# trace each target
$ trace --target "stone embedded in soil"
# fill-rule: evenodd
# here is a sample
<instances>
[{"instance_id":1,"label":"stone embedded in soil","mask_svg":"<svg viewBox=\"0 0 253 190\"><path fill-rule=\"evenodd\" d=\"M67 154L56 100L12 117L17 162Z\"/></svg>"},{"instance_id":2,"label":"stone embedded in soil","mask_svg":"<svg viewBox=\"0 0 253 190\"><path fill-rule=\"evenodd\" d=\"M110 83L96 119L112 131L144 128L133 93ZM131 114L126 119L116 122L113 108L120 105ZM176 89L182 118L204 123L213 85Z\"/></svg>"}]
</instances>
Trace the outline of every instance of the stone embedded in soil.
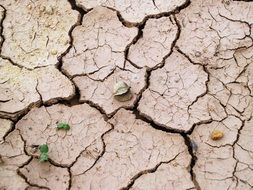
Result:
<instances>
[{"instance_id":1,"label":"stone embedded in soil","mask_svg":"<svg viewBox=\"0 0 253 190\"><path fill-rule=\"evenodd\" d=\"M186 187L193 187L190 178L190 174L188 170L190 163L190 158L187 147L184 142L184 140L180 135L167 133L154 129L147 123L135 118L135 115L130 112L123 109L120 109L109 122L113 124L114 129L104 135L105 151L103 155L98 159L94 166L84 173L79 172L83 171L82 167L76 167L74 171L72 171L78 175L72 175L72 189L88 189L90 188L99 190L100 189L119 189L127 186L136 175L154 168L158 166L161 162L166 162L173 170L180 166L180 171L184 173L186 181L182 182ZM174 181L177 182L178 178L175 177L174 174L168 174ZM159 181L155 181L157 186ZM164 175L159 173L158 173L158 175Z\"/></svg>"},{"instance_id":2,"label":"stone embedded in soil","mask_svg":"<svg viewBox=\"0 0 253 190\"><path fill-rule=\"evenodd\" d=\"M104 110L106 114L110 115L120 108L123 107L128 108L133 107L136 101L142 90L146 84L145 79L146 81L146 69L138 69L132 66L127 62L125 70L118 68L109 76L103 81L99 81L93 80L87 76L79 76L74 78L74 82L80 90L80 101L90 101L95 104L99 106ZM133 97L128 101L121 102L117 100L114 96L114 84L118 81L124 81L130 88L131 93Z\"/></svg>"},{"instance_id":3,"label":"stone embedded in soil","mask_svg":"<svg viewBox=\"0 0 253 190\"><path fill-rule=\"evenodd\" d=\"M49 148L48 157L54 162L61 165L66 166L70 166L80 154L84 150L88 147L95 142L101 141L101 135L111 128L109 124L105 122L103 116L95 109L86 104L77 105L70 107L61 104L57 104L52 106L48 107L43 106L39 108L34 108L24 117L16 124L16 128L21 131L20 133L26 142L27 150L32 147L37 146L43 144L47 144ZM61 130L57 130L57 122L64 122L68 123L71 127L69 131Z\"/></svg>"},{"instance_id":4,"label":"stone embedded in soil","mask_svg":"<svg viewBox=\"0 0 253 190\"><path fill-rule=\"evenodd\" d=\"M149 19L146 23L144 29L142 30L143 34L141 38L134 44L130 46L128 57L130 61L139 67L147 67L152 68L160 64L163 60L163 58L171 52L171 48L179 30L175 20L173 17L164 17L157 19Z\"/></svg>"},{"instance_id":5,"label":"stone embedded in soil","mask_svg":"<svg viewBox=\"0 0 253 190\"><path fill-rule=\"evenodd\" d=\"M31 69L37 67L49 65L54 65L58 62L57 58L66 51L70 44L69 32L71 28L78 20L78 12L73 10L69 2L68 1L54 0L29 1L29 0L20 1L10 0L1 0L0 4L6 8L6 17L3 23L3 35L5 40L2 47L2 55L10 58L17 64Z\"/></svg>"},{"instance_id":6,"label":"stone embedded in soil","mask_svg":"<svg viewBox=\"0 0 253 190\"><path fill-rule=\"evenodd\" d=\"M11 120L3 119L0 118L0 144L5 140L3 139L4 137L8 132L9 131L12 129L13 123Z\"/></svg>"},{"instance_id":7,"label":"stone embedded in soil","mask_svg":"<svg viewBox=\"0 0 253 190\"><path fill-rule=\"evenodd\" d=\"M239 130L243 124L241 120L234 116L229 116L221 122L214 121L209 124L204 124L196 126L190 137L197 144L198 148L195 153L195 156L198 158L193 168L194 174L196 175L196 179L201 189L205 189L210 190L219 187L219 189L227 189L231 187L235 188L236 184L236 179L233 172L236 167L237 160L233 157L234 153L233 145L236 141ZM210 137L210 135L213 130L219 130L224 132L224 137L218 141L213 141Z\"/></svg>"},{"instance_id":8,"label":"stone embedded in soil","mask_svg":"<svg viewBox=\"0 0 253 190\"><path fill-rule=\"evenodd\" d=\"M38 104L42 101L45 103L52 103L60 99L69 99L74 95L75 91L74 85L70 81L70 80L58 71L55 67L51 66L35 69L31 71L24 68L22 69L18 67L13 65L8 61L0 58L0 116L11 118L15 118L26 111L30 107Z\"/></svg>"},{"instance_id":9,"label":"stone embedded in soil","mask_svg":"<svg viewBox=\"0 0 253 190\"><path fill-rule=\"evenodd\" d=\"M138 23L143 21L146 16L156 15L157 14L161 14L165 12L170 12L174 11L188 2L187 0L152 0L141 0L137 1L135 0L125 0L127 1L115 0L108 1L100 0L77 0L77 5L81 6L87 9L90 9L99 6L104 6L109 7L118 11L123 18L125 20L129 22Z\"/></svg>"},{"instance_id":10,"label":"stone embedded in soil","mask_svg":"<svg viewBox=\"0 0 253 190\"><path fill-rule=\"evenodd\" d=\"M22 177L17 174L17 169L24 164L29 160L29 157L25 154L24 149L24 143L21 138L18 131L16 130L12 132L6 137L4 142L0 144L0 154L1 158L0 165L0 187L6 190L12 190L14 189L21 190L25 189L28 185Z\"/></svg>"},{"instance_id":11,"label":"stone embedded in soil","mask_svg":"<svg viewBox=\"0 0 253 190\"><path fill-rule=\"evenodd\" d=\"M145 90L139 103L138 109L142 115L152 119L157 124L165 126L166 128L170 128L182 131L187 131L191 128L193 124L202 120L202 117L196 117L195 115L188 112L189 106L195 101L197 97L205 93L206 89L205 83L207 80L207 74L200 65L194 65L186 58L183 55L176 51L175 51L165 60L165 66L156 70L151 73L150 84L147 90Z\"/></svg>"},{"instance_id":12,"label":"stone embedded in soil","mask_svg":"<svg viewBox=\"0 0 253 190\"><path fill-rule=\"evenodd\" d=\"M39 186L46 187L50 189L61 190L68 189L69 183L69 179L70 177L67 168L57 167L53 165L48 162L40 162L36 159L33 159L29 164L18 170L27 178L27 181L31 184L35 184Z\"/></svg>"},{"instance_id":13,"label":"stone embedded in soil","mask_svg":"<svg viewBox=\"0 0 253 190\"><path fill-rule=\"evenodd\" d=\"M62 68L64 72L71 76L82 75L88 75L94 79L102 80L108 76L117 67L123 68L125 60L125 49L132 41L136 37L139 30L135 27L129 28L124 26L119 20L116 11L103 7L96 7L85 15L83 19L82 25L75 27L72 33L73 41L73 46L70 50L68 54L63 58L63 66Z\"/></svg>"}]
</instances>

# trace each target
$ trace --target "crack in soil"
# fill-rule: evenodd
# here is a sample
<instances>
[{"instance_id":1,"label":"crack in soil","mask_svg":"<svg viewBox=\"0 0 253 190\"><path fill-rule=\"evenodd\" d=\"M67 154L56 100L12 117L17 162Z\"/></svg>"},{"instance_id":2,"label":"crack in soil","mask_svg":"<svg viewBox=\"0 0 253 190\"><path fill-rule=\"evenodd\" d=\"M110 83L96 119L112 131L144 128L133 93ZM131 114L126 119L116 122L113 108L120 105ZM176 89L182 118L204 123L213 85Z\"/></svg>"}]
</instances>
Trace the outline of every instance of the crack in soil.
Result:
<instances>
[{"instance_id":1,"label":"crack in soil","mask_svg":"<svg viewBox=\"0 0 253 190\"><path fill-rule=\"evenodd\" d=\"M118 190L129 190L134 184L137 179L144 175L149 173L153 173L156 172L159 167L163 164L167 164L175 160L182 152L181 152L176 155L170 160L169 161L165 161L161 162L154 167L149 169L147 169L143 171L141 171L131 178L130 181L127 186L120 189Z\"/></svg>"},{"instance_id":2,"label":"crack in soil","mask_svg":"<svg viewBox=\"0 0 253 190\"><path fill-rule=\"evenodd\" d=\"M0 38L2 38L2 40L0 44L0 58L5 59L3 60L7 60L14 65L22 69L23 68L25 67L22 66L17 64L13 61L12 60L10 57L3 56L2 53L2 46L5 40L5 36L3 34L4 26L3 28L3 23L6 17L7 13L7 11L5 7L0 4L0 7L2 7L4 11L3 12L3 17L0 21ZM31 70L33 69L29 69L27 70Z\"/></svg>"},{"instance_id":3,"label":"crack in soil","mask_svg":"<svg viewBox=\"0 0 253 190\"><path fill-rule=\"evenodd\" d=\"M102 134L101 138L103 145L103 149L102 151L96 159L94 163L87 169L83 172L77 175L74 176L76 176L83 175L84 174L93 168L96 164L102 157L104 154L106 149L106 145L104 140L104 136L108 134L109 133L114 130L114 125L110 123L110 124L112 127L111 129Z\"/></svg>"},{"instance_id":4,"label":"crack in soil","mask_svg":"<svg viewBox=\"0 0 253 190\"><path fill-rule=\"evenodd\" d=\"M59 103L62 103L71 106L81 104L80 100L80 92L76 85L70 77L66 75L62 69L62 60L64 56L68 53L70 49L73 45L73 41L72 32L76 26L81 25L84 15L88 12L81 7L77 6L75 0L68 0L71 5L72 9L79 12L79 17L77 22L71 28L69 32L70 41L70 45L65 52L58 57L58 63L56 66L61 73L67 77L72 83L75 87L75 94L71 99L67 100L59 100L53 103L43 103L41 95L37 90L38 82L36 88L36 89L39 94L40 98L39 104L36 103L38 107L45 104L45 107ZM153 71L164 66L166 58L170 56L177 41L180 35L180 27L179 23L174 15L173 15L177 25L178 29L177 35L172 44L170 52L165 56L164 55L163 61L154 68L146 71L146 84L139 94L134 104L133 108L129 108L135 113L137 119L140 119L148 123L153 127L159 130L171 133L178 133L177 131L169 130L165 128L158 126L152 121L143 116L141 116L137 110L138 104L141 98L142 94L149 86L149 79L152 71ZM138 33L137 35L130 44L128 44L124 52L125 56L124 68L126 61L129 61L134 67L139 68L139 67L132 63L127 59L130 46L135 43L141 38L143 33L142 31L144 28L146 23L149 18L158 18L171 16L171 15L180 12L180 10L186 8L190 3L190 1L186 1L186 2L183 6L179 7L172 12L163 13L154 15L150 15L145 17L143 23L133 24L129 23L126 21L124 21L119 12L116 10L118 17L122 24L128 27L138 26ZM16 172L31 186L41 188L49 189L49 188L30 183L25 175L23 175L20 169L26 166L32 161L33 157L27 153L26 148L26 142L20 133L21 138L24 143L24 151L26 155L30 156L29 160L20 167ZM151 173L156 171L158 167L162 164L168 163L176 158L177 156L171 160L167 162L161 162L154 168L140 172L136 176L132 178L131 183L127 187L122 189L129 189L133 185L135 180L146 173ZM102 108L95 104L89 101L84 101L92 107L96 108L105 118L107 120L113 116L120 108L118 109L109 117L106 115ZM111 129L102 135L101 137L103 144L103 150L94 163L91 167L87 169L84 173L90 170L99 160L105 152L106 145L103 137L113 129L112 127ZM24 112L18 116L17 120L14 123L12 129L4 137L8 136L11 132L15 130L15 126L17 122L23 118L30 110L35 105L30 105ZM72 179L71 166L68 166L69 178L69 184L68 189L72 188L71 187ZM65 168L67 167L56 163L49 159L50 164L59 167ZM9 58L4 57L0 56L4 59L8 59L13 65L23 68L22 66L16 64ZM4 16L0 24L3 26L3 21L6 16L6 10L3 6L4 10ZM3 39L2 44L4 41L4 36L2 35L2 31L0 31ZM71 164L74 165L75 161ZM81 155L82 151L79 156Z\"/></svg>"},{"instance_id":5,"label":"crack in soil","mask_svg":"<svg viewBox=\"0 0 253 190\"><path fill-rule=\"evenodd\" d=\"M172 12L167 12L154 15L149 15L144 18L142 22L138 23L132 23L124 20L119 11L106 7L117 12L117 16L122 24L127 27L138 27L138 33L129 45L127 45L124 52L125 57L124 68L127 61L131 63L135 68L141 69L128 59L129 48L139 40L142 38L143 30L148 19L173 16L176 22L178 29L176 37L173 42L169 53L163 57L163 61L154 68L152 69L147 69L145 78L146 84L138 95L136 100L132 108L124 108L133 111L136 118L150 124L155 129L168 133L175 133L179 134L184 138L186 146L188 147L188 153L191 155L190 172L195 187L199 190L201 189L196 179L193 169L197 160L197 158L194 153L194 148L188 135L192 133L195 127L202 124L207 124L213 122L212 119L194 124L190 130L186 132L179 131L174 129L168 129L163 126L156 123L149 117L139 112L138 108L143 92L149 88L150 82L150 77L153 71L163 67L165 65L165 61L172 53L174 48L188 59L192 64L201 65L203 69L208 75L208 79L205 84L206 86L206 92L198 96L196 99L188 108L196 102L201 97L202 97L208 93L208 83L210 80L210 73L203 64L195 63L186 54L176 47L176 43L180 36L181 31L181 27L175 15L190 5L190 0L187 0L182 6L178 7ZM15 130L16 123L20 120L29 112L31 108L35 106L39 107L45 104L45 107L60 103L70 106L85 103L99 111L102 114L106 121L115 115L120 108L113 112L110 116L106 115L104 110L99 106L90 101L80 101L80 91L77 86L73 81L73 79L62 70L62 59L69 51L72 46L73 48L73 39L72 32L76 26L81 26L84 15L90 11L82 7L77 5L75 0L67 0L71 5L72 9L79 12L79 16L78 20L71 28L69 32L70 44L66 51L58 57L58 64L56 65L59 71L69 79L75 87L75 94L68 100L62 100L58 99L55 103L43 103L41 96L36 87L36 89L40 96L40 101L31 105L25 110L17 116L11 129L8 133L5 134L4 139L12 132ZM162 164L166 164L176 159L176 158L180 153L168 162L161 162L153 168L140 172L131 179L127 187L121 188L121 190L125 190L130 189L138 178L148 173L154 173ZM27 177L20 172L20 169L26 166L32 161L33 157L26 152L26 142L20 133L21 138L24 143L24 151L27 156L30 156L29 160L19 167L17 171L18 175L24 179L26 183L33 187L49 189L49 188L30 183ZM103 145L103 150L92 165L80 175L85 173L92 169L104 154L106 149L106 145L104 141L104 136L109 133L114 129L112 123L112 128L104 133L103 133L101 137ZM76 158L76 159L70 166L66 167L56 163L49 159L49 162L56 167L68 168L69 176L69 184L68 189L71 189L72 183L72 174L70 169L85 150L86 150L87 146ZM4 14L3 18L0 22L1 27L0 35L3 39L0 48L5 40L3 34L3 22L6 16L6 9L1 5L0 5L4 10ZM245 120L241 120L243 123L238 131L237 138L233 144L233 146L239 141L240 133L244 126ZM10 58L4 57L1 54L1 48L0 49L0 57L8 60L14 65L23 68L23 67L14 63ZM236 0L239 1L251 2L253 0ZM153 3L156 7L155 0L153 0ZM245 68L241 73L245 72L246 68ZM221 105L225 108L226 105ZM234 160L236 159L233 153Z\"/></svg>"},{"instance_id":6,"label":"crack in soil","mask_svg":"<svg viewBox=\"0 0 253 190\"><path fill-rule=\"evenodd\" d=\"M2 38L2 40L0 44L0 53L1 55L2 46L4 42L3 29L4 28L3 25L4 20L6 17L6 10L4 6L0 5L0 7L2 7L4 11L3 12L3 17L0 21L0 28L1 26L0 31L0 38Z\"/></svg>"},{"instance_id":7,"label":"crack in soil","mask_svg":"<svg viewBox=\"0 0 253 190\"><path fill-rule=\"evenodd\" d=\"M152 18L158 19L164 17L168 17L172 15L180 13L181 11L182 10L186 8L190 5L191 1L190 0L186 0L182 5L175 8L174 9L174 10L166 12L162 12L157 14L152 14L145 16L143 20L140 22L136 23L130 22L124 19L118 10L115 9L111 7L103 6L105 7L112 10L117 12L118 17L122 24L127 27L131 27L135 26L139 28L140 27L141 29L143 25L144 26L147 21L148 20ZM152 0L153 2L156 0Z\"/></svg>"},{"instance_id":8,"label":"crack in soil","mask_svg":"<svg viewBox=\"0 0 253 190\"><path fill-rule=\"evenodd\" d=\"M197 157L195 156L194 152L197 147L193 147L193 144L188 135L184 134L182 136L184 137L185 143L188 148L188 152L191 156L190 171L191 177L194 184L197 190L201 190L200 185L199 186L197 179L196 181L196 176L193 170L194 167L197 161Z\"/></svg>"},{"instance_id":9,"label":"crack in soil","mask_svg":"<svg viewBox=\"0 0 253 190\"><path fill-rule=\"evenodd\" d=\"M67 190L70 190L72 185L72 173L70 167L68 168L69 178L69 184Z\"/></svg>"}]
</instances>

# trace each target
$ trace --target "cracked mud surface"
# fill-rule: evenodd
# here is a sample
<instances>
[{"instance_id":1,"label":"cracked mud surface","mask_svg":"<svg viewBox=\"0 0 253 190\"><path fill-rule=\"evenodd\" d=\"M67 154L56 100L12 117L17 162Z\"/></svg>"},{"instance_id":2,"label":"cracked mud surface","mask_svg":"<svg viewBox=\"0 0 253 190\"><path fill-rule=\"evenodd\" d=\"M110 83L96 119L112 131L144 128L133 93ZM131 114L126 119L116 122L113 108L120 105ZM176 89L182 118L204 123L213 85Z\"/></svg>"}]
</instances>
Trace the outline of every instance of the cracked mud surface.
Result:
<instances>
[{"instance_id":1,"label":"cracked mud surface","mask_svg":"<svg viewBox=\"0 0 253 190\"><path fill-rule=\"evenodd\" d=\"M198 65L194 65L186 58L178 52L174 51L166 60L164 66L152 72L150 78L150 83L149 87L145 90L139 103L138 111L142 114L152 118L154 122L163 125L167 128L171 128L186 131L190 129L194 123L201 121L205 116L205 112L202 112L204 116L196 117L194 113L191 113L190 107L197 97L206 92L206 88L205 83L207 80L207 73L205 73L202 67ZM194 108L197 109L200 108L198 107Z\"/></svg>"},{"instance_id":2,"label":"cracked mud surface","mask_svg":"<svg viewBox=\"0 0 253 190\"><path fill-rule=\"evenodd\" d=\"M226 190L253 190L253 6L253 1L211 0L180 1L154 0L143 1L95 0L44 0L40 1L2 0L0 4L0 184L0 190L49 190L93 189L100 190L151 190L186 189L209 190L217 189ZM114 89L117 82L125 82L130 88L127 94L115 95ZM44 162L39 161L40 154L39 147L42 143L49 145L48 161ZM70 130L57 129L58 123L68 123ZM121 97L126 100L128 95L132 97L126 101L119 101ZM212 137L214 132L220 136Z\"/></svg>"},{"instance_id":3,"label":"cracked mud surface","mask_svg":"<svg viewBox=\"0 0 253 190\"><path fill-rule=\"evenodd\" d=\"M10 0L3 0L0 5L4 7L6 12L5 19L2 26L4 29L1 35L4 37L5 41L1 50L1 55L10 58L16 64L30 69L50 65L55 65L57 62L57 57L61 55L68 47L70 43L70 38L68 34L70 29L77 20L78 16L78 12L71 10L70 4L66 1L50 1L46 0L40 1L31 1L27 0L23 1Z\"/></svg>"},{"instance_id":4,"label":"cracked mud surface","mask_svg":"<svg viewBox=\"0 0 253 190\"><path fill-rule=\"evenodd\" d=\"M142 180L142 176L145 172L157 167L161 163L172 164L169 162L175 161L187 175L186 186L191 186L190 174L186 172L190 162L190 158L187 147L184 143L184 139L180 135L174 134L168 134L154 129L148 124L140 120L136 119L134 115L129 111L120 109L109 122L114 126L113 130L106 134L103 138L105 145L105 151L102 157L100 157L94 166L84 173L80 173L77 175L73 174L72 188L77 189L121 189L128 186L136 178ZM180 163L178 157L184 157L186 163ZM77 173L77 171L73 171L73 173ZM78 168L79 171L82 168Z\"/></svg>"},{"instance_id":5,"label":"cracked mud surface","mask_svg":"<svg viewBox=\"0 0 253 190\"><path fill-rule=\"evenodd\" d=\"M39 68L32 71L28 70L24 68L22 69L18 67L13 65L7 60L0 58L0 91L0 115L4 117L8 117L14 118L19 115L23 112L29 107L33 104L38 104L42 102L53 102L57 99L70 99L74 95L75 91L74 86L70 80L59 72L55 67L51 66Z\"/></svg>"},{"instance_id":6,"label":"cracked mud surface","mask_svg":"<svg viewBox=\"0 0 253 190\"><path fill-rule=\"evenodd\" d=\"M130 0L124 1L123 2L119 0L91 0L93 1L87 0L77 0L77 5L78 5L86 9L90 9L93 8L97 6L102 6L109 7L112 9L117 10L122 16L125 21L135 23L140 23L147 16L152 15L156 15L160 14L164 12L171 12L182 6L188 2L187 0L151 0L147 1L143 0L139 1Z\"/></svg>"}]
</instances>

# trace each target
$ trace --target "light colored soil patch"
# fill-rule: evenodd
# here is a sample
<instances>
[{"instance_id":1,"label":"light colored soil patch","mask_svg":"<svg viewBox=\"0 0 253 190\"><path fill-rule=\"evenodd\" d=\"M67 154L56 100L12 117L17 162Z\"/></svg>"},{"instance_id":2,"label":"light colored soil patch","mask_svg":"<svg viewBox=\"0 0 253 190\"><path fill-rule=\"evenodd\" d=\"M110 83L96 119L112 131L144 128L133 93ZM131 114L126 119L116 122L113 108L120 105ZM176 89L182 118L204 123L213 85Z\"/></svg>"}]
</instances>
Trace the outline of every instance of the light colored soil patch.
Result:
<instances>
[{"instance_id":1,"label":"light colored soil patch","mask_svg":"<svg viewBox=\"0 0 253 190\"><path fill-rule=\"evenodd\" d=\"M22 69L18 67L13 65L8 61L0 58L0 115L4 117L16 118L18 116L28 109L30 106L38 104L43 101L45 103L50 103L54 102L58 99L69 99L74 95L75 91L73 84L62 74L53 66L36 69L32 71L26 69Z\"/></svg>"},{"instance_id":2,"label":"light colored soil patch","mask_svg":"<svg viewBox=\"0 0 253 190\"><path fill-rule=\"evenodd\" d=\"M35 184L39 186L46 187L50 189L67 189L69 185L69 179L70 177L67 168L63 168L54 166L47 162L40 163L37 159L33 159L29 164L22 168L20 170L21 173L26 176L27 179L30 184Z\"/></svg>"},{"instance_id":3,"label":"light colored soil patch","mask_svg":"<svg viewBox=\"0 0 253 190\"><path fill-rule=\"evenodd\" d=\"M201 1L194 1L190 6L177 17L180 21L182 28L181 34L177 44L180 50L184 52L193 62L205 65L209 76L208 93L191 106L196 109L199 105L203 105L203 100L210 96L214 101L208 101L211 109L210 115L213 121L209 124L198 125L193 131L191 137L198 147L196 154L197 159L193 170L199 185L203 189L213 189L218 187L222 189L251 189L253 185L249 183L253 172L247 164L251 159L243 154L244 150L238 144L242 138L250 145L250 140L246 140L242 133L250 122L248 121L252 116L253 107L252 90L252 78L250 72L253 63L251 23L253 18L252 14L253 4L251 3L227 1L229 2L220 1L218 2L207 1L204 3ZM212 131L218 129L224 132L224 137L216 141L211 140L210 135ZM243 7L244 13L237 12ZM246 164L240 160L245 158ZM246 151L246 154L250 154L250 151ZM247 131L248 136L251 131ZM239 159L237 155L242 155ZM187 46L190 43L194 45Z\"/></svg>"},{"instance_id":4,"label":"light colored soil patch","mask_svg":"<svg viewBox=\"0 0 253 190\"><path fill-rule=\"evenodd\" d=\"M211 67L217 67L219 68L225 66L229 60L233 58L233 54L235 50L241 47L248 47L252 45L252 39L249 37L250 33L250 28L247 23L232 20L236 18L238 13L230 10L237 9L238 2L229 1L229 6L223 1L209 1L202 2L201 0L193 1L190 6L177 17L180 21L182 28L181 34L177 44L183 52L187 54L193 61L203 64L207 64ZM239 15L243 17L247 20L252 20L252 14L250 13L252 8L252 3L241 3L244 7L245 13Z\"/></svg>"},{"instance_id":5,"label":"light colored soil patch","mask_svg":"<svg viewBox=\"0 0 253 190\"><path fill-rule=\"evenodd\" d=\"M220 121L227 117L227 115L226 111L222 105L219 100L208 94L207 94L202 97L198 98L198 99L194 104L189 107L189 113L190 115L195 117L199 121L212 121L210 120Z\"/></svg>"},{"instance_id":6,"label":"light colored soil patch","mask_svg":"<svg viewBox=\"0 0 253 190\"><path fill-rule=\"evenodd\" d=\"M61 55L68 48L70 40L68 33L71 28L77 20L78 14L76 11L72 10L70 4L66 1L57 0L51 1L46 0L38 1L34 1L26 0L22 1L8 0L2 0L0 4L6 8L6 17L3 24L4 29L3 34L5 41L2 48L2 55L10 58L17 64L28 68L32 68L50 65L54 65L58 62L57 57Z\"/></svg>"},{"instance_id":7,"label":"light colored soil patch","mask_svg":"<svg viewBox=\"0 0 253 190\"><path fill-rule=\"evenodd\" d=\"M77 3L87 9L90 9L100 5L112 8L118 11L121 15L126 21L135 23L142 22L142 21L145 17L149 15L153 15L165 12L170 12L183 5L188 1L186 0L141 0L137 1L133 0L127 0L123 1L117 0L85 0L77 0Z\"/></svg>"},{"instance_id":8,"label":"light colored soil patch","mask_svg":"<svg viewBox=\"0 0 253 190\"><path fill-rule=\"evenodd\" d=\"M100 140L102 139L96 139L92 144L85 148L77 159L73 166L71 168L71 172L73 176L80 175L83 173L84 173L91 168L102 154L104 149L103 144L104 143Z\"/></svg>"},{"instance_id":9,"label":"light colored soil patch","mask_svg":"<svg viewBox=\"0 0 253 190\"><path fill-rule=\"evenodd\" d=\"M232 154L234 154L233 145L237 138L237 134L240 127L241 127L242 123L239 119L233 116L230 116L221 122L213 122L209 124L197 126L191 135L191 139L196 143L198 147L196 153L198 159L193 169L196 175L196 178L201 188L210 190L218 186L222 189L226 189L233 186L235 187L236 180L233 173L236 166L236 161ZM211 139L211 133L215 130L223 131L224 135L222 139L215 141Z\"/></svg>"},{"instance_id":10,"label":"light colored soil patch","mask_svg":"<svg viewBox=\"0 0 253 190\"><path fill-rule=\"evenodd\" d=\"M195 187L189 175L189 171L186 170L185 166L190 164L189 163L189 159L187 159L190 155L187 156L183 154L181 154L177 157L176 157L174 161L172 161L167 164L161 164L158 168L154 173L151 173L145 174L135 181L135 182L132 188L129 189L134 190L147 190L145 189L154 190L158 190L156 189L162 190L175 189L180 190L191 189L195 189Z\"/></svg>"},{"instance_id":11,"label":"light colored soil patch","mask_svg":"<svg viewBox=\"0 0 253 190\"><path fill-rule=\"evenodd\" d=\"M152 72L151 74L149 87L143 94L139 104L138 108L142 114L150 118L155 122L166 127L167 128L171 128L182 131L186 131L190 129L194 123L201 121L202 119L189 114L188 107L195 101L197 97L205 93L206 89L205 83L207 80L207 73L205 73L202 67L198 65L194 65L191 63L182 55L176 51L165 61L165 66L162 68Z\"/></svg>"},{"instance_id":12,"label":"light colored soil patch","mask_svg":"<svg viewBox=\"0 0 253 190\"><path fill-rule=\"evenodd\" d=\"M7 190L12 190L14 189L21 190L25 189L28 185L23 178L18 175L17 173L17 169L28 161L29 157L24 153L24 143L21 138L18 131L14 131L8 136L2 144L0 144L0 175L1 178L0 183L0 187Z\"/></svg>"},{"instance_id":13,"label":"light colored soil patch","mask_svg":"<svg viewBox=\"0 0 253 190\"><path fill-rule=\"evenodd\" d=\"M3 139L5 135L6 135L8 131L10 131L13 125L13 122L9 120L5 119L0 119L0 144L5 140Z\"/></svg>"},{"instance_id":14,"label":"light colored soil patch","mask_svg":"<svg viewBox=\"0 0 253 190\"><path fill-rule=\"evenodd\" d=\"M253 123L253 117L248 121L246 121L244 126L242 130L240 131L240 135L237 143L235 146L235 157L238 161L235 173L234 174L238 179L239 180L245 184L245 189L251 189L253 185L253 175L252 177L253 167L252 168L253 162L252 158L253 154L253 141L252 139L253 131L252 127Z\"/></svg>"},{"instance_id":15,"label":"light colored soil patch","mask_svg":"<svg viewBox=\"0 0 253 190\"><path fill-rule=\"evenodd\" d=\"M146 79L145 77L146 73L146 69L139 69L135 68L128 63L127 64L124 70L118 68L114 71L112 75L111 75L103 81L97 81L93 80L87 76L74 77L74 81L80 90L81 97L80 98L81 101L90 101L99 106L109 115L116 111L118 109L122 107L128 108L133 106L141 92L141 90L145 87L146 83ZM115 84L119 81L124 81L130 88L131 93L132 97L129 101L121 102L115 99L113 91Z\"/></svg>"},{"instance_id":16,"label":"light colored soil patch","mask_svg":"<svg viewBox=\"0 0 253 190\"><path fill-rule=\"evenodd\" d=\"M79 75L88 75L94 79L98 79L102 80L106 77L117 67L123 68L125 60L124 56L124 52L127 45L131 43L134 38L137 34L137 28L128 28L123 25L119 20L117 16L116 12L104 7L97 7L91 11L84 16L82 25L75 28L72 34L73 38L73 46L68 54L64 57L63 62L63 69L67 74L72 76Z\"/></svg>"},{"instance_id":17,"label":"light colored soil patch","mask_svg":"<svg viewBox=\"0 0 253 190\"><path fill-rule=\"evenodd\" d=\"M91 107L86 104L78 105L72 107L68 107L63 105L56 105L48 107L35 108L31 111L21 120L16 125L17 129L19 129L22 136L26 141L27 148L29 148L43 144L48 144L49 150L48 154L50 159L54 162L65 166L69 166L75 161L79 154L93 143L99 141L103 133L104 133L110 129L110 125L105 122L102 115L98 111ZM59 122L64 122L70 124L70 130L57 129L57 123L61 123Z\"/></svg>"},{"instance_id":18,"label":"light colored soil patch","mask_svg":"<svg viewBox=\"0 0 253 190\"><path fill-rule=\"evenodd\" d=\"M163 17L159 19L149 19L146 23L145 27L143 30L143 36L134 44L130 47L129 52L128 59L133 63L139 67L147 67L152 68L156 66L162 62L164 57L169 54L173 43L176 38L179 29L174 18L172 17Z\"/></svg>"},{"instance_id":19,"label":"light colored soil patch","mask_svg":"<svg viewBox=\"0 0 253 190\"><path fill-rule=\"evenodd\" d=\"M131 0L0 0L0 166L0 190L59 190L92 190L157 190L180 189L212 190L216 189L245 190L253 189L253 54L253 2L218 0ZM41 144L47 144L49 148L48 160L44 162L39 160ZM58 123L68 123L70 129L57 129ZM127 86L117 94L114 88L120 84Z\"/></svg>"},{"instance_id":20,"label":"light colored soil patch","mask_svg":"<svg viewBox=\"0 0 253 190\"><path fill-rule=\"evenodd\" d=\"M156 166L162 162L172 162L178 157L182 156L185 161L181 166L186 171L189 165L189 158L187 148L182 137L178 135L164 133L164 132L153 129L150 125L140 120L136 119L134 115L129 111L121 109L114 116L110 121L114 125L114 129L104 136L105 148L105 152L103 155L91 169L84 173L73 177L73 181L72 185L73 189L86 189L90 188L95 189L119 189L127 186L136 175L156 167ZM188 174L188 180L190 177Z\"/></svg>"},{"instance_id":21,"label":"light colored soil patch","mask_svg":"<svg viewBox=\"0 0 253 190\"><path fill-rule=\"evenodd\" d=\"M26 189L29 190L39 190L37 189L42 190L47 190L47 188L43 188L41 187L39 188L35 186L30 186Z\"/></svg>"}]
</instances>

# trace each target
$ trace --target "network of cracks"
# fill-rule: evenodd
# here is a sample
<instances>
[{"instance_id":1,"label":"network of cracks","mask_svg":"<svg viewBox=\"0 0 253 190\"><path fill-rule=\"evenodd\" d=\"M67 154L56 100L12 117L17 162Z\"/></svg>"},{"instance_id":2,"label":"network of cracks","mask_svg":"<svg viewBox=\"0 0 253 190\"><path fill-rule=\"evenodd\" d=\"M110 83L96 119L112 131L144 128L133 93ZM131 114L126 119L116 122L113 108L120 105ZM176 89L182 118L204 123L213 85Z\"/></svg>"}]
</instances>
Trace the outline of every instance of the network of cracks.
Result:
<instances>
[{"instance_id":1,"label":"network of cracks","mask_svg":"<svg viewBox=\"0 0 253 190\"><path fill-rule=\"evenodd\" d=\"M162 190L183 189L212 190L217 188L223 190L253 190L253 26L253 1L213 0L125 0L21 0L0 0L0 189L7 190L59 189L132 190ZM131 97L121 101L115 97L115 86L119 81L128 85ZM39 148L43 143L48 145L48 161L39 161ZM56 129L59 122L64 122L71 126L69 130ZM214 131L222 133L221 138L214 139L211 135Z\"/></svg>"}]
</instances>

